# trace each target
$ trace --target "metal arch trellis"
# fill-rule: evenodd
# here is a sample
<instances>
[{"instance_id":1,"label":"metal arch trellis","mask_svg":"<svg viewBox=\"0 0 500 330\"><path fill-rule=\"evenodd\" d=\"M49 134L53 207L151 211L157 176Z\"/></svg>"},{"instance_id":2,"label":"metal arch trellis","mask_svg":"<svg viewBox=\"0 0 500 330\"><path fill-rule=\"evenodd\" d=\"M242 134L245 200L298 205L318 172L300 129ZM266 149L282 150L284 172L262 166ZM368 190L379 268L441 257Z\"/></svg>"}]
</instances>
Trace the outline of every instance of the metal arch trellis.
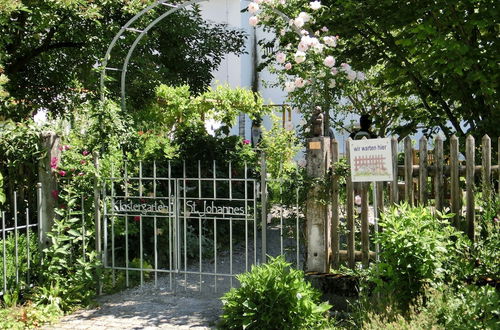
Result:
<instances>
[{"instance_id":1,"label":"metal arch trellis","mask_svg":"<svg viewBox=\"0 0 500 330\"><path fill-rule=\"evenodd\" d=\"M184 8L203 2L209 1L211 0L193 0L180 4L171 4L166 2L169 0L159 0L143 9L127 22L118 32L112 40L108 47L101 67L100 84L100 93L101 101L104 102L106 94L105 83L106 71L117 71L121 72L121 85L120 89L121 93L121 107L122 111L126 111L126 75L129 62L132 55L138 44L147 33L156 25L161 21L170 15ZM129 49L124 61L121 69L108 67L107 66L109 60L113 49L120 37L127 31L139 33ZM160 4L171 8L151 22L144 30L142 30L131 28L131 25L145 14L159 6ZM285 14L275 9L272 10L286 20L289 19ZM294 27L295 32L300 35L300 31Z\"/></svg>"}]
</instances>

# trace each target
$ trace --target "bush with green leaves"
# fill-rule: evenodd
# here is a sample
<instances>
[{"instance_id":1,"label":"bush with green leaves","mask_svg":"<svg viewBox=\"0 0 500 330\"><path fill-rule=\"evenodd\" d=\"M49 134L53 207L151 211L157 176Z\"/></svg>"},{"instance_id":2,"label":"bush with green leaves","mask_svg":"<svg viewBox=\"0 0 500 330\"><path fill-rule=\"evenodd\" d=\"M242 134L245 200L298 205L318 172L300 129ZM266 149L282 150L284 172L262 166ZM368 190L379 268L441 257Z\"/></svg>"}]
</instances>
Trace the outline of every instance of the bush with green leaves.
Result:
<instances>
[{"instance_id":1,"label":"bush with green leaves","mask_svg":"<svg viewBox=\"0 0 500 330\"><path fill-rule=\"evenodd\" d=\"M274 259L272 257L269 263L257 266L253 266L251 271L237 276L242 287L232 289L222 297L223 307L223 328L234 329L319 329L328 327L330 323L327 313L331 306L326 303L320 303L320 293L312 287L310 283L306 282L302 271L293 269L281 256Z\"/></svg>"},{"instance_id":2,"label":"bush with green leaves","mask_svg":"<svg viewBox=\"0 0 500 330\"><path fill-rule=\"evenodd\" d=\"M467 242L463 234L450 225L447 220L453 215L436 212L434 214L429 208L421 207L412 207L404 203L387 211L382 215L380 224L382 231L377 235L376 240L381 246L380 263L376 265L372 274L378 289L389 297L396 297L403 307L417 297L428 286L436 286L444 282L448 282L463 278L461 258L463 260L467 251Z\"/></svg>"}]
</instances>

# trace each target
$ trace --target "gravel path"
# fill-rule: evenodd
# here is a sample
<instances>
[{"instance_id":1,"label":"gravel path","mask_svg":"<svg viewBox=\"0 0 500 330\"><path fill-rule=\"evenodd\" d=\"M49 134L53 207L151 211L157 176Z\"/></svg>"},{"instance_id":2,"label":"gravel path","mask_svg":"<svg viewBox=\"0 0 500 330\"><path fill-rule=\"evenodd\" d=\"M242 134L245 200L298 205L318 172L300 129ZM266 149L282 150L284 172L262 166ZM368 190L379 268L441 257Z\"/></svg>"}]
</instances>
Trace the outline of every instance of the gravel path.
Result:
<instances>
[{"instance_id":1,"label":"gravel path","mask_svg":"<svg viewBox=\"0 0 500 330\"><path fill-rule=\"evenodd\" d=\"M100 308L78 311L71 315L64 317L58 324L46 327L46 329L142 329L146 328L177 329L214 329L221 313L222 304L217 296L197 293L173 293L151 287L145 286L141 288L137 288L126 290L120 293L99 298Z\"/></svg>"},{"instance_id":2,"label":"gravel path","mask_svg":"<svg viewBox=\"0 0 500 330\"><path fill-rule=\"evenodd\" d=\"M48 326L44 329L177 329L215 329L222 312L222 304L220 300L221 294L229 289L230 283L228 279L218 278L217 283L218 292L214 292L213 277L203 277L203 292L196 292L200 280L199 275L188 276L187 285L183 280L183 275L177 278L178 287L174 285L177 292L168 291L170 282L168 276L159 277L156 289L153 282L145 283L143 287L132 288L116 294L99 297L97 301L100 307L92 309L81 310L62 318L58 324ZM277 255L280 248L279 232L276 227L268 230L268 254ZM245 261L245 251L240 246L235 247L233 264L236 272L244 271ZM229 253L221 253L219 261L221 270L226 271L229 264ZM293 245L295 240L287 240L284 245ZM203 269L209 269L208 260ZM253 249L249 249L249 255L253 255ZM254 242L250 242L250 248ZM185 286L188 290L184 291Z\"/></svg>"}]
</instances>

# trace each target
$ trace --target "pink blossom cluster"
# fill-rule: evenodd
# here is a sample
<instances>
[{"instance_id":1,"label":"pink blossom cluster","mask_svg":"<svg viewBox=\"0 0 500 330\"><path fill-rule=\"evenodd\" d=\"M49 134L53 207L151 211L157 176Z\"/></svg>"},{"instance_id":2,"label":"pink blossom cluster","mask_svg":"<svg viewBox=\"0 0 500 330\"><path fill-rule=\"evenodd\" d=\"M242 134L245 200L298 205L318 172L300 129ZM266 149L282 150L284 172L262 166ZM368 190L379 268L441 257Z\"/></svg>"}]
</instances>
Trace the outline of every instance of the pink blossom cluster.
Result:
<instances>
[{"instance_id":1,"label":"pink blossom cluster","mask_svg":"<svg viewBox=\"0 0 500 330\"><path fill-rule=\"evenodd\" d=\"M289 93L304 87L318 79L322 79L329 88L336 88L338 79L352 81L365 79L365 75L352 69L350 65L346 63L337 64L333 49L337 47L340 37L331 33L327 27L323 27L316 31L311 31L311 27L315 22L315 14L322 11L323 6L320 1L312 1L305 5L296 17L286 17L285 12L296 12L296 3L282 0L255 0L248 5L248 10L252 15L249 20L251 26L263 25L274 27L282 37L288 32L295 32L299 37L295 45L289 44L276 53L275 61L278 65L278 69L284 69L283 74L284 89ZM279 22L286 18L287 20L284 29Z\"/></svg>"}]
</instances>

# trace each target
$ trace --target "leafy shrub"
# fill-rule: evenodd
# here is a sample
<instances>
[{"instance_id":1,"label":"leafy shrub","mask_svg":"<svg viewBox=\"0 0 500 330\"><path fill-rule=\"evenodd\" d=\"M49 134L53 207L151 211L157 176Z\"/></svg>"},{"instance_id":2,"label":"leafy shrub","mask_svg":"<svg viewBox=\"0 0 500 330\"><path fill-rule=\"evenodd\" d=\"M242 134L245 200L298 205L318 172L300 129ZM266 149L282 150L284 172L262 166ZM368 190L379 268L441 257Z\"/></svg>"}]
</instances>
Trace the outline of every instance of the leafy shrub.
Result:
<instances>
[{"instance_id":1,"label":"leafy shrub","mask_svg":"<svg viewBox=\"0 0 500 330\"><path fill-rule=\"evenodd\" d=\"M375 239L381 245L380 262L374 270L374 280L380 290L389 296L396 295L403 307L420 294L426 286L434 286L460 276L459 261L466 251L466 246L463 234L449 225L446 219L452 217L438 212L434 215L429 209L422 207L410 207L406 202L382 214L380 226L384 229Z\"/></svg>"},{"instance_id":2,"label":"leafy shrub","mask_svg":"<svg viewBox=\"0 0 500 330\"><path fill-rule=\"evenodd\" d=\"M304 275L302 271L292 269L288 263L280 256L263 265L252 267L252 270L237 277L241 284L241 288L234 288L223 296L223 327L233 329L301 329L310 328L319 329L329 326L328 318L325 314L332 307L326 303L319 304L320 293L304 280Z\"/></svg>"}]
</instances>

